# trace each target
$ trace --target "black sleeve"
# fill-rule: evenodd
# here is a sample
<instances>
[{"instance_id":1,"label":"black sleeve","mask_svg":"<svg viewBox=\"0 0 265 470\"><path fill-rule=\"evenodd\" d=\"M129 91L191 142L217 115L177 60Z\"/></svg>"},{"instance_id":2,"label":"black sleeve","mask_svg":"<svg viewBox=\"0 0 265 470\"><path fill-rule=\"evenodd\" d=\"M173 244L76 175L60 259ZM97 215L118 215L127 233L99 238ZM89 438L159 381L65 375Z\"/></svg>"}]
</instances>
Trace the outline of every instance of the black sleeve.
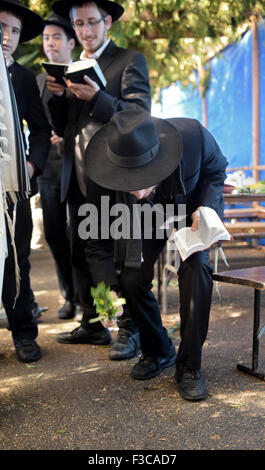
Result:
<instances>
[{"instance_id":1,"label":"black sleeve","mask_svg":"<svg viewBox=\"0 0 265 470\"><path fill-rule=\"evenodd\" d=\"M91 117L104 123L107 123L116 112L126 109L132 106L139 106L149 111L151 110L151 97L150 90L148 69L145 57L141 54L133 54L123 72L121 80L121 98L119 99L102 90L98 93L96 101L93 108L90 113Z\"/></svg>"},{"instance_id":2,"label":"black sleeve","mask_svg":"<svg viewBox=\"0 0 265 470\"><path fill-rule=\"evenodd\" d=\"M29 134L28 141L29 141L28 160L33 163L36 169L34 176L38 176L43 172L49 152L50 146L51 128L47 119L40 96L36 80L33 74L28 77L29 82L28 85L31 89L30 98L30 102L28 103L27 112L24 118L27 122Z\"/></svg>"},{"instance_id":3,"label":"black sleeve","mask_svg":"<svg viewBox=\"0 0 265 470\"><path fill-rule=\"evenodd\" d=\"M208 130L201 125L200 127L202 138L202 161L198 189L198 206L205 206L210 207L219 212L221 207L223 206L223 192L224 182L226 178L226 168L228 163L219 146L212 135L210 134Z\"/></svg>"}]
</instances>

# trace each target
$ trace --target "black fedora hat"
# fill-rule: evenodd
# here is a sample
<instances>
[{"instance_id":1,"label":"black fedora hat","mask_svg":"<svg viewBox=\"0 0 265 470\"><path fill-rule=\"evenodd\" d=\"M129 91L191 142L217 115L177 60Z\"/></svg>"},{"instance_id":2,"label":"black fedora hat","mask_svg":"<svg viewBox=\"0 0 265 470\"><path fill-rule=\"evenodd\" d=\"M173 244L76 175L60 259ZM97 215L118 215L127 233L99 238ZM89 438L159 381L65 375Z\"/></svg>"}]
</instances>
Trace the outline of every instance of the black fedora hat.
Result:
<instances>
[{"instance_id":1,"label":"black fedora hat","mask_svg":"<svg viewBox=\"0 0 265 470\"><path fill-rule=\"evenodd\" d=\"M52 10L56 13L64 17L69 19L70 10L74 6L81 6L87 2L87 0L57 0L52 6ZM118 3L113 1L107 0L93 0L97 5L108 12L111 17L113 22L117 20L121 17L124 12L124 8Z\"/></svg>"},{"instance_id":2,"label":"black fedora hat","mask_svg":"<svg viewBox=\"0 0 265 470\"><path fill-rule=\"evenodd\" d=\"M8 11L18 16L22 21L22 28L20 36L20 42L25 42L30 40L41 34L44 28L44 22L42 18L36 13L20 4L19 0L0 0L0 9Z\"/></svg>"},{"instance_id":3,"label":"black fedora hat","mask_svg":"<svg viewBox=\"0 0 265 470\"><path fill-rule=\"evenodd\" d=\"M55 25L60 27L64 29L71 37L77 41L74 29L73 30L72 25L70 21L65 18L62 17L53 12L48 18L44 20L45 26L48 25Z\"/></svg>"},{"instance_id":4,"label":"black fedora hat","mask_svg":"<svg viewBox=\"0 0 265 470\"><path fill-rule=\"evenodd\" d=\"M108 124L99 129L88 144L85 154L85 160L86 176L101 186L114 190L127 191L133 191L150 187L159 183L168 177L178 166L182 157L182 139L176 128L169 122L163 119L151 117L149 113L139 108L125 110L114 114Z\"/></svg>"}]
</instances>

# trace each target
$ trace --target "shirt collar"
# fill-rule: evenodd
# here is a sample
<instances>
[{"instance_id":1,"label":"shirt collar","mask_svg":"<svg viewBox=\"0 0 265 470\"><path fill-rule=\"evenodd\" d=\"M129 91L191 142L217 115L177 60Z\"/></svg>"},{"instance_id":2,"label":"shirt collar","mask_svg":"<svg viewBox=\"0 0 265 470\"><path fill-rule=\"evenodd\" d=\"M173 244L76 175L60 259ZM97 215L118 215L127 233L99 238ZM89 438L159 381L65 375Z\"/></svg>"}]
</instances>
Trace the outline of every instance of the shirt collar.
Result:
<instances>
[{"instance_id":1,"label":"shirt collar","mask_svg":"<svg viewBox=\"0 0 265 470\"><path fill-rule=\"evenodd\" d=\"M107 39L105 43L92 55L89 58L93 59L92 58L97 60L103 52L108 45L110 41L110 39ZM88 58L86 57L85 56L85 51L82 51L81 56L80 54L80 59L83 60Z\"/></svg>"},{"instance_id":2,"label":"shirt collar","mask_svg":"<svg viewBox=\"0 0 265 470\"><path fill-rule=\"evenodd\" d=\"M7 62L6 60L6 64L8 68L14 63L14 60L12 56L10 56L8 60Z\"/></svg>"}]
</instances>

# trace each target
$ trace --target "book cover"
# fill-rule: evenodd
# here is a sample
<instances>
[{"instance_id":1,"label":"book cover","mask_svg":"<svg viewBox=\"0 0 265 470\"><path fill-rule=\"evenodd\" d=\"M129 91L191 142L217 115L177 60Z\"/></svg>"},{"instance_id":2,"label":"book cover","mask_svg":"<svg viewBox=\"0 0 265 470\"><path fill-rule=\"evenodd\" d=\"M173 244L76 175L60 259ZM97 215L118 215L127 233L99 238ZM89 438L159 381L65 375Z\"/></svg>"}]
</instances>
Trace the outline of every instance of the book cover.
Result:
<instances>
[{"instance_id":1,"label":"book cover","mask_svg":"<svg viewBox=\"0 0 265 470\"><path fill-rule=\"evenodd\" d=\"M47 62L43 62L42 64L48 74L56 78L56 82L66 87L66 85L62 77L66 77L74 83L86 83L83 78L85 74L86 75L98 84L101 89L105 89L107 83L105 78L101 70L99 65L95 59L86 59L82 60L76 61L70 64L58 63Z\"/></svg>"},{"instance_id":2,"label":"book cover","mask_svg":"<svg viewBox=\"0 0 265 470\"><path fill-rule=\"evenodd\" d=\"M190 227L183 227L174 234L173 239L179 252L180 256L183 261L189 257L192 254L198 251L202 251L208 249L215 243L219 241L230 240L233 239L216 212L212 208L206 207L200 207L200 214L199 225L197 231L192 231Z\"/></svg>"},{"instance_id":3,"label":"book cover","mask_svg":"<svg viewBox=\"0 0 265 470\"><path fill-rule=\"evenodd\" d=\"M47 62L43 62L42 65L45 69L48 74L48 75L52 76L56 78L56 82L64 86L66 86L65 81L64 83L63 77L65 76L65 72L68 66L68 64L58 63Z\"/></svg>"},{"instance_id":4,"label":"book cover","mask_svg":"<svg viewBox=\"0 0 265 470\"><path fill-rule=\"evenodd\" d=\"M66 68L65 74L66 78L70 79L74 83L86 83L83 78L85 74L86 75L98 84L101 89L105 88L107 83L105 78L101 70L99 65L95 59L87 59L83 60L77 61L68 65L67 70Z\"/></svg>"}]
</instances>

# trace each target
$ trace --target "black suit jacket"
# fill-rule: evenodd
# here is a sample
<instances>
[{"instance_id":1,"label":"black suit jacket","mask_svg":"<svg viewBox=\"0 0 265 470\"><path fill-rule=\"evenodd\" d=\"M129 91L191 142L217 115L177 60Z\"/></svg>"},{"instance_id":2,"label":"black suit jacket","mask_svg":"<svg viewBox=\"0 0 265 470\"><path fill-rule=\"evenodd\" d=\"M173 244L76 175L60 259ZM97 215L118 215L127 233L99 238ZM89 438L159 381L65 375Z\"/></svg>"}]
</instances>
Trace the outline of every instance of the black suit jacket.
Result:
<instances>
[{"instance_id":1,"label":"black suit jacket","mask_svg":"<svg viewBox=\"0 0 265 470\"><path fill-rule=\"evenodd\" d=\"M61 172L63 153L63 142L56 144L52 144L49 153L45 168L42 175L38 179L39 183L51 184L53 185L60 186L61 182ZM46 78L48 73L44 72L37 76L37 82L39 89L41 98L46 115L49 121L50 125L52 125L50 114L48 106L48 101L51 99L52 95L47 86Z\"/></svg>"},{"instance_id":2,"label":"black suit jacket","mask_svg":"<svg viewBox=\"0 0 265 470\"><path fill-rule=\"evenodd\" d=\"M144 56L136 51L120 48L111 41L110 42L98 60L98 62L107 81L107 86L105 90L98 93L96 99L91 103L77 99L73 94L60 97L53 96L49 103L49 106L55 131L59 135L64 137L64 151L65 155L63 161L61 195L62 201L66 198L70 183L74 160L75 152L75 137L85 132L86 145L91 137L97 130L101 126L108 122L113 114L131 106L140 106L149 111L151 107L151 102L148 67ZM90 201L90 196L88 193L88 198Z\"/></svg>"},{"instance_id":3,"label":"black suit jacket","mask_svg":"<svg viewBox=\"0 0 265 470\"><path fill-rule=\"evenodd\" d=\"M200 206L205 206L213 208L222 219L224 202L223 199L223 192L224 182L226 178L226 168L228 163L218 144L210 132L198 121L194 119L184 118L172 118L167 119L178 131L182 137L183 153L181 163L175 172L159 184L153 202L156 203L170 202L175 204L176 212L177 213L178 204L186 204L186 208L189 225L191 222L191 214Z\"/></svg>"},{"instance_id":4,"label":"black suit jacket","mask_svg":"<svg viewBox=\"0 0 265 470\"><path fill-rule=\"evenodd\" d=\"M35 76L32 72L27 69L16 62L14 62L9 68L9 70L16 98L21 127L23 134L23 119L27 123L29 135L28 136L28 146L27 159L34 164L36 170L34 176L35 177L39 175L43 172L47 158L50 146L50 141L51 129L45 114Z\"/></svg>"}]
</instances>

